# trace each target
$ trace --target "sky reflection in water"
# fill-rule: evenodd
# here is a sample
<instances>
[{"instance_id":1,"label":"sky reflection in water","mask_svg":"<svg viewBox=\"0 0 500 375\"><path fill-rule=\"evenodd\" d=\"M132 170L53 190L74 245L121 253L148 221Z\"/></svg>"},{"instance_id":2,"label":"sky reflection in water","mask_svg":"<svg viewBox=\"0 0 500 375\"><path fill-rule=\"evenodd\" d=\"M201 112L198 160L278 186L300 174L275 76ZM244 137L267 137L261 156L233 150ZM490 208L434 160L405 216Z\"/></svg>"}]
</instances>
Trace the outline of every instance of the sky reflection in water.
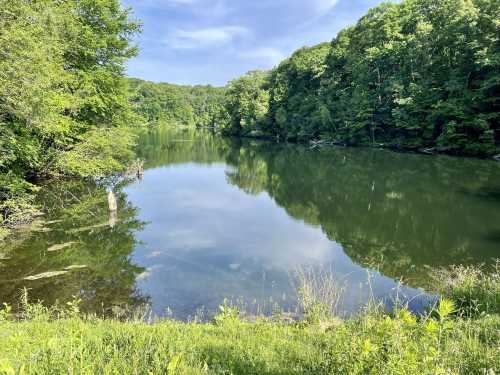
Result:
<instances>
[{"instance_id":1,"label":"sky reflection in water","mask_svg":"<svg viewBox=\"0 0 500 375\"><path fill-rule=\"evenodd\" d=\"M140 207L139 220L149 223L136 236L140 243L134 252L133 261L147 269L138 278L139 288L151 297L154 312L161 315L167 307L180 316L192 315L197 309L202 308L212 311L226 298L234 300L243 299L252 309L255 302L269 311L270 298L280 304L282 308L293 309L296 301L293 278L299 268L319 267L333 272L341 285L345 288L342 311L352 312L365 304L371 293L377 299L394 298L398 283L371 270L372 291L368 286L368 274L366 269L352 262L338 243L329 240L319 227L306 224L291 217L264 192L255 196L247 194L227 182L226 173L229 167L222 164L207 165L191 163L156 168L146 171L143 181L135 183L124 190L134 206ZM409 298L419 295L422 291L401 287L399 292Z\"/></svg>"}]
</instances>

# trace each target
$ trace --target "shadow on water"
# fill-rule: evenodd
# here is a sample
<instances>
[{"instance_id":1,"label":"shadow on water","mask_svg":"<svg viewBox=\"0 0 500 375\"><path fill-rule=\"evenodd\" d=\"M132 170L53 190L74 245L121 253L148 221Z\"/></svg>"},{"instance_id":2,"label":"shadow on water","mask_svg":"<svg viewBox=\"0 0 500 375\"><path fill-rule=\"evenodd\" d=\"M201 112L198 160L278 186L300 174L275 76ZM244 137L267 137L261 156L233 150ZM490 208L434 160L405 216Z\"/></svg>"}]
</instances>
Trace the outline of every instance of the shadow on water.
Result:
<instances>
[{"instance_id":1,"label":"shadow on water","mask_svg":"<svg viewBox=\"0 0 500 375\"><path fill-rule=\"evenodd\" d=\"M491 242L498 244L500 244L500 229L496 231L492 231L486 234L484 237L485 240Z\"/></svg>"},{"instance_id":2,"label":"shadow on water","mask_svg":"<svg viewBox=\"0 0 500 375\"><path fill-rule=\"evenodd\" d=\"M286 309L296 308L296 292L291 281L294 271L303 266L332 267L339 283L345 283L344 311L353 313L371 297L391 305L396 293L401 293L417 312L428 299L419 288L428 286L428 268L488 262L499 255L500 193L493 186L500 186L500 165L487 161L402 154L379 150L340 148L311 149L305 146L222 138L203 131L160 129L141 136L138 150L145 163L144 180L117 187L118 216L113 225L109 225L106 191L99 185L71 181L47 186L39 196L48 212L38 232L27 234L0 251L0 301L15 302L20 288L28 287L32 296L51 304L80 296L86 311L103 312L150 303L155 313L161 315L169 308L182 320L202 309L213 310L226 298L241 299L253 310L270 313L276 304ZM31 281L25 278L51 271L67 271L60 275ZM407 286L397 287L400 279Z\"/></svg>"},{"instance_id":3,"label":"shadow on water","mask_svg":"<svg viewBox=\"0 0 500 375\"><path fill-rule=\"evenodd\" d=\"M477 189L471 190L462 190L461 192L465 195L482 200L489 201L500 202L500 188L496 187L491 187L485 186Z\"/></svg>"}]
</instances>

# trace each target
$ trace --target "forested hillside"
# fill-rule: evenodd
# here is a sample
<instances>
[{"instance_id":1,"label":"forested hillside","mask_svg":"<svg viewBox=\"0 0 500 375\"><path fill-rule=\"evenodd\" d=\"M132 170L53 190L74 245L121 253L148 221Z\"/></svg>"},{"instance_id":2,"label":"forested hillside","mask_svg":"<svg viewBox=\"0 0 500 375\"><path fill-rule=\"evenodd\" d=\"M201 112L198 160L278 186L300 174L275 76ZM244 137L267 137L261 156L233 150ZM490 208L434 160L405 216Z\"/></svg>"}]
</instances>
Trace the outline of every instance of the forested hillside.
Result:
<instances>
[{"instance_id":1,"label":"forested hillside","mask_svg":"<svg viewBox=\"0 0 500 375\"><path fill-rule=\"evenodd\" d=\"M145 81L138 79L130 79L129 84L131 92L131 101L136 112L150 124L165 123L173 125L179 125L212 127L226 120L220 117L224 115L223 106L225 89L208 85L190 86L184 86L165 83L156 83Z\"/></svg>"},{"instance_id":2,"label":"forested hillside","mask_svg":"<svg viewBox=\"0 0 500 375\"><path fill-rule=\"evenodd\" d=\"M133 112L124 75L124 62L137 53L129 41L140 29L140 25L129 17L129 11L124 9L119 0L68 0L64 1L48 0L0 0L0 224L9 225L24 221L28 216L31 194L35 189L33 182L40 178L61 175L68 175L84 177L104 175L124 167L132 156L133 136L125 127L139 123L139 117Z\"/></svg>"},{"instance_id":3,"label":"forested hillside","mask_svg":"<svg viewBox=\"0 0 500 375\"><path fill-rule=\"evenodd\" d=\"M231 82L225 88L160 84L124 77L124 63L138 51L130 42L141 26L117 0L78 0L56 1L0 0L0 223L6 226L24 221L37 179L56 176L102 176L121 169L133 158L134 136L129 127L146 123L164 123L217 128L224 134L240 136L263 136L296 141L323 140L339 144L381 146L484 157L500 154L500 0L406 0L399 3L385 3L373 9L355 25L340 32L331 42L301 49L269 72L253 71Z\"/></svg>"},{"instance_id":4,"label":"forested hillside","mask_svg":"<svg viewBox=\"0 0 500 375\"><path fill-rule=\"evenodd\" d=\"M372 10L355 25L342 31L331 43L301 49L269 73L251 73L230 83L226 98L226 107L231 119L222 127L229 134L245 135L258 130L273 136L297 140L326 139L348 145L381 145L409 149L424 149L463 155L486 156L499 154L500 128L500 0L407 0L398 4L386 3Z\"/></svg>"},{"instance_id":5,"label":"forested hillside","mask_svg":"<svg viewBox=\"0 0 500 375\"><path fill-rule=\"evenodd\" d=\"M225 89L206 86L181 86L132 80L133 102L137 112L151 123L158 122L217 127L225 134L240 136L267 136L299 141L325 140L339 144L381 146L474 156L493 156L499 153L500 131L500 0L407 0L400 3L385 3L371 10L355 25L340 32L331 42L300 49L271 71L253 71L229 83Z\"/></svg>"}]
</instances>

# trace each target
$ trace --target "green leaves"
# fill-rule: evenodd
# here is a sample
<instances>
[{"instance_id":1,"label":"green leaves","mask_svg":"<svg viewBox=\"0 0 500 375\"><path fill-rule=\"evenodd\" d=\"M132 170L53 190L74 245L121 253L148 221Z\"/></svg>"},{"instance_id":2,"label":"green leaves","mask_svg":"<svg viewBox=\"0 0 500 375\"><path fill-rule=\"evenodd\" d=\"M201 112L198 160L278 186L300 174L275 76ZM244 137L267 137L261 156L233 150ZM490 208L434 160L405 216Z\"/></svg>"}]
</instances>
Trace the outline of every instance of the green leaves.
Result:
<instances>
[{"instance_id":1,"label":"green leaves","mask_svg":"<svg viewBox=\"0 0 500 375\"><path fill-rule=\"evenodd\" d=\"M119 0L71 0L62 2L53 0L30 1L26 0L0 0L0 175L11 182L2 185L0 200L0 209L6 217L7 212L18 212L7 207L22 207L26 201L24 195L30 185L22 181L56 173L65 175L92 176L107 174L121 168L131 158L133 142L127 132L120 129L124 124L130 126L138 121L129 102L127 85L123 75L125 61L136 53L136 49L130 43L130 39L141 28L137 22L130 20L129 11L123 9Z\"/></svg>"},{"instance_id":2,"label":"green leaves","mask_svg":"<svg viewBox=\"0 0 500 375\"><path fill-rule=\"evenodd\" d=\"M225 109L229 116L229 123L225 124L223 131L226 133L236 135L245 135L255 130L259 130L266 127L269 108L268 73L261 71L252 71L241 77L230 82L227 88L225 99Z\"/></svg>"},{"instance_id":3,"label":"green leaves","mask_svg":"<svg viewBox=\"0 0 500 375\"><path fill-rule=\"evenodd\" d=\"M438 151L456 154L479 156L490 156L498 153L500 136L500 74L498 30L498 0L445 0L437 2L432 0L407 0L398 4L385 3L369 11L356 25L341 32L330 44L324 43L311 48L301 48L271 72L267 82L253 72L230 83L226 100L226 107L230 120L226 130L232 134L247 134L255 129L263 130L269 135L278 135L291 139L305 140L327 137L344 144L365 145L384 145L413 149L433 148Z\"/></svg>"},{"instance_id":4,"label":"green leaves","mask_svg":"<svg viewBox=\"0 0 500 375\"><path fill-rule=\"evenodd\" d=\"M323 132L328 132L331 123L329 109L322 101L319 96L321 80L327 68L326 58L331 49L327 42L311 48L303 48L294 53L291 57L283 62L271 74L270 103L270 116L276 126L273 130L277 133L287 133L293 137L298 135L312 138Z\"/></svg>"},{"instance_id":5,"label":"green leaves","mask_svg":"<svg viewBox=\"0 0 500 375\"><path fill-rule=\"evenodd\" d=\"M162 83L156 83L144 81L137 79L130 79L131 101L135 111L138 114L149 124L155 124L159 122L175 125L181 125L209 127L214 127L220 124L223 120L223 102L224 88L218 88L210 86L184 86Z\"/></svg>"},{"instance_id":6,"label":"green leaves","mask_svg":"<svg viewBox=\"0 0 500 375\"><path fill-rule=\"evenodd\" d=\"M439 303L439 305L437 309L437 313L441 322L442 322L451 316L456 310L455 303L451 300L445 299L441 299Z\"/></svg>"},{"instance_id":7,"label":"green leaves","mask_svg":"<svg viewBox=\"0 0 500 375\"><path fill-rule=\"evenodd\" d=\"M219 306L219 312L214 318L214 323L218 325L235 324L239 322L240 312L238 308L230 304L228 300L224 300L223 304Z\"/></svg>"},{"instance_id":8,"label":"green leaves","mask_svg":"<svg viewBox=\"0 0 500 375\"><path fill-rule=\"evenodd\" d=\"M132 161L134 156L133 147L135 144L135 137L129 129L125 128L116 128L112 129L97 129L87 132L83 141L77 144L70 150L60 153L55 165L62 174L67 173L78 176L83 177L105 176L124 169L128 162Z\"/></svg>"}]
</instances>

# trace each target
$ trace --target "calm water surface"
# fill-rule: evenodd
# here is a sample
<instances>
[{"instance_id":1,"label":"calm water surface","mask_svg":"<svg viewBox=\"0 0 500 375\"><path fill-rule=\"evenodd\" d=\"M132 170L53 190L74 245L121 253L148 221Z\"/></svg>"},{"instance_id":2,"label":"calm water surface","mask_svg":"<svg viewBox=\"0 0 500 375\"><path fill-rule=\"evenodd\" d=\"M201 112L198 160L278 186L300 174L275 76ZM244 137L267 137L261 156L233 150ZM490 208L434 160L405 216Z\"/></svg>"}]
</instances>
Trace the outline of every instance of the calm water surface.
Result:
<instances>
[{"instance_id":1,"label":"calm water surface","mask_svg":"<svg viewBox=\"0 0 500 375\"><path fill-rule=\"evenodd\" d=\"M29 287L31 297L49 303L64 302L78 295L86 312L115 313L146 304L158 315L170 314L177 318L186 319L202 311L212 312L226 298L245 304L249 311L271 313L274 304L286 310L295 310L294 275L299 268L332 273L344 290L340 312L354 313L372 296L390 305L396 297L409 301L411 309L418 310L431 298L421 289L429 285L429 268L458 264L489 263L500 256L500 164L489 161L392 153L388 151L340 148L312 150L304 146L224 139L200 131L159 129L143 136L139 146L139 155L146 160L144 178L121 182L84 183L75 181L53 183L42 190L39 198L47 213L38 223L36 232L22 231L0 249L0 302L17 303L20 288ZM106 188L111 186L117 196L119 208L117 218L108 216Z\"/></svg>"}]
</instances>

